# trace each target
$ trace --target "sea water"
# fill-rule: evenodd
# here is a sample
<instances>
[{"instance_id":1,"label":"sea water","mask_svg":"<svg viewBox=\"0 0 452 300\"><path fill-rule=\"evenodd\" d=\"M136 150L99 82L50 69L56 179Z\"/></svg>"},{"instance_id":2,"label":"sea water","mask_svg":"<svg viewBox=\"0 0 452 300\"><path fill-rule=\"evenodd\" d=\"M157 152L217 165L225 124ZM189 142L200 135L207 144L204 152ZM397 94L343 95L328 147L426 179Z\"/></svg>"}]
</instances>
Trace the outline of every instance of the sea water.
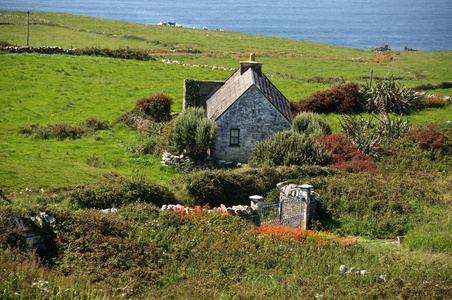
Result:
<instances>
[{"instance_id":1,"label":"sea water","mask_svg":"<svg viewBox=\"0 0 452 300\"><path fill-rule=\"evenodd\" d=\"M452 0L380 0L376 1L358 0L277 0L249 0L243 1L233 0L59 0L0 0L0 11L39 11L62 12L108 19L156 25L160 22L176 22L184 27L195 28L207 27L211 30L217 29L300 40L320 42L344 47L365 49L387 45L394 50L401 50L406 46L413 49L428 51L452 51Z\"/></svg>"}]
</instances>

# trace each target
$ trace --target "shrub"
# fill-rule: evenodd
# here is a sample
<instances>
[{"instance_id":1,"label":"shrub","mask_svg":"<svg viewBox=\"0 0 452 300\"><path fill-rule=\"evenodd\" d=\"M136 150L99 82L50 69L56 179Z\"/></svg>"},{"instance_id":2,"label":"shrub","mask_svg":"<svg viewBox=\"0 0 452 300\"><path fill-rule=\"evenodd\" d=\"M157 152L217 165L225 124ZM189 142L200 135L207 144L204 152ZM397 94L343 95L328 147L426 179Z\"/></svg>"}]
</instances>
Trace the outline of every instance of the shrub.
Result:
<instances>
[{"instance_id":1,"label":"shrub","mask_svg":"<svg viewBox=\"0 0 452 300\"><path fill-rule=\"evenodd\" d=\"M22 134L32 135L38 139L47 139L54 138L62 140L65 139L77 139L89 133L99 130L103 130L108 129L108 123L105 121L98 120L92 117L88 117L82 124L78 125L71 125L64 122L60 123L49 124L44 126L37 124L32 124L28 126L23 126L17 131Z\"/></svg>"},{"instance_id":2,"label":"shrub","mask_svg":"<svg viewBox=\"0 0 452 300\"><path fill-rule=\"evenodd\" d=\"M301 180L305 177L328 176L333 174L337 174L337 171L325 167L313 166L297 166L285 167L281 166L279 167L266 167L257 169L246 167L238 169L224 169L202 170L181 175L172 181L176 189L184 193L184 205L203 205L208 204L212 207L217 207L221 204L229 206L249 203L249 195L264 195L275 188L277 183L290 179Z\"/></svg>"},{"instance_id":3,"label":"shrub","mask_svg":"<svg viewBox=\"0 0 452 300\"><path fill-rule=\"evenodd\" d=\"M145 97L137 100L136 103L135 109L144 113L146 117L150 120L154 122L160 122L169 120L171 117L170 112L171 114L171 106L173 103L173 99L163 94L158 94L154 95L150 95L149 97Z\"/></svg>"},{"instance_id":4,"label":"shrub","mask_svg":"<svg viewBox=\"0 0 452 300\"><path fill-rule=\"evenodd\" d=\"M118 49L106 48L91 47L87 47L82 49L77 49L73 51L69 52L69 54L78 55L89 55L107 57L119 58L126 59L133 59L146 61L151 60L156 60L147 50L143 49L121 49L123 48Z\"/></svg>"},{"instance_id":5,"label":"shrub","mask_svg":"<svg viewBox=\"0 0 452 300\"><path fill-rule=\"evenodd\" d=\"M166 186L150 182L146 182L142 180L127 180L125 179L118 182L101 183L88 186L81 186L77 187L69 194L71 202L81 208L93 208L102 209L115 207L115 208L136 202L152 203L158 206L170 203L175 203L176 201L173 195Z\"/></svg>"},{"instance_id":6,"label":"shrub","mask_svg":"<svg viewBox=\"0 0 452 300\"><path fill-rule=\"evenodd\" d=\"M330 135L323 135L323 136L314 138L313 142L319 143L325 146L327 150L331 151L333 158L333 163L328 166L332 168L351 173L360 173L365 172L373 174L377 173L376 169L376 164L370 160L370 158L358 151L357 147L352 144L350 139L341 134L332 134Z\"/></svg>"},{"instance_id":7,"label":"shrub","mask_svg":"<svg viewBox=\"0 0 452 300\"><path fill-rule=\"evenodd\" d=\"M324 134L331 134L332 130L328 122L324 119L320 118L318 114L309 111L307 112L302 112L293 119L292 128L293 131L301 134L302 133L311 138L311 137L320 136Z\"/></svg>"},{"instance_id":8,"label":"shrub","mask_svg":"<svg viewBox=\"0 0 452 300\"><path fill-rule=\"evenodd\" d=\"M432 108L440 108L444 107L446 102L444 98L436 96L432 96L434 97L428 97L426 101L426 106Z\"/></svg>"},{"instance_id":9,"label":"shrub","mask_svg":"<svg viewBox=\"0 0 452 300\"><path fill-rule=\"evenodd\" d=\"M84 121L83 125L89 130L96 131L101 130L105 130L109 129L109 126L107 121L104 121L93 118L95 117L90 116Z\"/></svg>"},{"instance_id":10,"label":"shrub","mask_svg":"<svg viewBox=\"0 0 452 300\"><path fill-rule=\"evenodd\" d=\"M364 109L369 112L391 113L406 114L415 109L421 108L421 97L415 94L415 92L408 88L398 85L392 77L388 80L384 80L376 81L372 86L368 84L362 87L362 92L364 99Z\"/></svg>"},{"instance_id":11,"label":"shrub","mask_svg":"<svg viewBox=\"0 0 452 300\"><path fill-rule=\"evenodd\" d=\"M362 107L358 84L353 82L345 84L340 84L324 91L318 91L301 100L296 104L292 104L292 107L294 115L301 111L310 111L318 113L325 113L330 112L345 113L361 111Z\"/></svg>"},{"instance_id":12,"label":"shrub","mask_svg":"<svg viewBox=\"0 0 452 300\"><path fill-rule=\"evenodd\" d=\"M418 186L419 181L408 178L403 174L392 176L375 176L368 174L343 174L339 176L332 176L322 182L318 181L312 183L320 195L320 203L322 210L319 215L323 229L331 229L338 234L366 236L373 238L393 238L406 232L416 217L413 216L415 208L414 204L424 200L427 192L429 197L435 195L434 191L424 191L424 187ZM333 224L341 224L340 227Z\"/></svg>"},{"instance_id":13,"label":"shrub","mask_svg":"<svg viewBox=\"0 0 452 300\"><path fill-rule=\"evenodd\" d=\"M390 141L398 138L410 128L409 124L400 117L396 117L392 118L388 115L384 114L379 117L373 114L367 120L362 117L358 117L343 115L340 125L344 134L351 139L352 143L358 148L358 150L364 154L374 156L380 156L382 152L382 146L386 144Z\"/></svg>"},{"instance_id":14,"label":"shrub","mask_svg":"<svg viewBox=\"0 0 452 300\"><path fill-rule=\"evenodd\" d=\"M251 163L253 165L266 165L273 166L282 165L286 166L295 165L319 165L324 166L328 164L332 161L331 153L328 152L323 145L312 143L310 139L305 136L294 131L286 131L284 132L277 132L269 138L256 144L254 150L253 149L254 156Z\"/></svg>"},{"instance_id":15,"label":"shrub","mask_svg":"<svg viewBox=\"0 0 452 300\"><path fill-rule=\"evenodd\" d=\"M439 149L445 153L452 152L452 127L449 131L449 135L445 134L442 132L436 129L434 125L429 125L427 126L422 126L414 128L408 131L404 135L404 137L413 142L419 145L423 150Z\"/></svg>"},{"instance_id":16,"label":"shrub","mask_svg":"<svg viewBox=\"0 0 452 300\"><path fill-rule=\"evenodd\" d=\"M187 156L198 157L204 157L207 155L207 151L215 145L217 133L217 124L213 121L207 119L205 109L197 107L189 107L174 120L174 124L172 138L176 148L180 153L185 152Z\"/></svg>"}]
</instances>

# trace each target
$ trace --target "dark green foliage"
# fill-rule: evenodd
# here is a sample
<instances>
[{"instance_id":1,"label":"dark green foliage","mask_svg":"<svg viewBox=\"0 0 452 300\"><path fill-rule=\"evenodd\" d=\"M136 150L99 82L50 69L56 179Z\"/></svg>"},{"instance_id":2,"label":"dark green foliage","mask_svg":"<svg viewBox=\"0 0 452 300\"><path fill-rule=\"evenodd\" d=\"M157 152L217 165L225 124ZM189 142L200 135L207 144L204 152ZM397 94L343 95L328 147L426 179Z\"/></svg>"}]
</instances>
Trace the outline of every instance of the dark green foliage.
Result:
<instances>
[{"instance_id":1,"label":"dark green foliage","mask_svg":"<svg viewBox=\"0 0 452 300\"><path fill-rule=\"evenodd\" d=\"M426 84L420 85L414 88L414 90L420 91L427 90L446 89L452 88L452 82L448 81L435 85L431 84Z\"/></svg>"},{"instance_id":2,"label":"dark green foliage","mask_svg":"<svg viewBox=\"0 0 452 300\"><path fill-rule=\"evenodd\" d=\"M116 207L120 207L128 204L137 202L152 203L158 206L170 203L176 203L174 196L166 186L161 185L151 182L146 182L142 180L132 180L124 179L118 182L113 182L101 183L94 185L76 187L69 195L71 202L82 208L95 208L102 209Z\"/></svg>"},{"instance_id":3,"label":"dark green foliage","mask_svg":"<svg viewBox=\"0 0 452 300\"><path fill-rule=\"evenodd\" d=\"M49 124L44 126L37 124L32 124L28 126L23 126L17 131L22 134L32 135L34 138L41 139L47 139L54 138L62 140L65 139L76 139L80 138L85 135L100 130L105 130L109 128L107 122L105 121L98 120L92 117L88 117L84 122L79 125L71 125L64 122L60 123Z\"/></svg>"},{"instance_id":4,"label":"dark green foliage","mask_svg":"<svg viewBox=\"0 0 452 300\"><path fill-rule=\"evenodd\" d=\"M339 83L341 80L340 78L332 77L323 77L315 76L308 79L307 82L314 83L330 84L330 85Z\"/></svg>"},{"instance_id":5,"label":"dark green foliage","mask_svg":"<svg viewBox=\"0 0 452 300\"><path fill-rule=\"evenodd\" d=\"M67 53L74 55L82 55L99 56L116 58L129 59L133 59L146 61L151 60L157 60L145 49L116 49L106 48L90 47L78 49Z\"/></svg>"},{"instance_id":6,"label":"dark green foliage","mask_svg":"<svg viewBox=\"0 0 452 300\"><path fill-rule=\"evenodd\" d=\"M158 262L159 256L154 245L141 243L133 237L131 223L124 218L119 217L117 213L103 213L92 210L81 210L74 213L65 209L55 209L50 212L57 218L58 222L54 229L58 251L58 255L54 262L58 271L65 275L89 276L92 281L108 280L120 284L124 279L141 277L143 271L137 267L147 264L151 265ZM146 279L152 281L157 274L150 273Z\"/></svg>"},{"instance_id":7,"label":"dark green foliage","mask_svg":"<svg viewBox=\"0 0 452 300\"><path fill-rule=\"evenodd\" d=\"M0 50L3 50L4 47L14 46L14 45L6 41L0 41Z\"/></svg>"},{"instance_id":8,"label":"dark green foliage","mask_svg":"<svg viewBox=\"0 0 452 300\"><path fill-rule=\"evenodd\" d=\"M184 83L185 85L185 108L192 107L199 107L200 105L200 97L198 93L200 89L200 81L195 80L191 79L186 79Z\"/></svg>"},{"instance_id":9,"label":"dark green foliage","mask_svg":"<svg viewBox=\"0 0 452 300\"><path fill-rule=\"evenodd\" d=\"M334 228L333 232L342 234L368 236L374 238L394 238L399 235L404 235L410 227L417 223L419 219L426 220L427 216L421 207L435 205L445 205L441 192L435 185L430 184L430 178L419 179L405 174L394 174L390 176L375 176L363 174L357 175L352 174L344 175L338 176L332 176L327 179L314 179L311 184L316 187L316 191L321 195L320 200L323 209L320 215L324 220L326 225L331 219L327 220L324 216L329 216L341 225Z\"/></svg>"},{"instance_id":10,"label":"dark green foliage","mask_svg":"<svg viewBox=\"0 0 452 300\"><path fill-rule=\"evenodd\" d=\"M292 126L292 130L298 133L303 134L310 138L321 136L324 134L331 134L332 130L328 122L324 119L320 118L318 114L309 111L307 112L302 112L296 116L293 120Z\"/></svg>"},{"instance_id":11,"label":"dark green foliage","mask_svg":"<svg viewBox=\"0 0 452 300\"><path fill-rule=\"evenodd\" d=\"M207 119L205 110L202 108L189 107L180 115L174 120L174 125L172 137L179 153L184 153L189 156L198 157L205 157L207 154L207 150L213 147L216 140L217 130L217 126L215 122Z\"/></svg>"},{"instance_id":12,"label":"dark green foliage","mask_svg":"<svg viewBox=\"0 0 452 300\"><path fill-rule=\"evenodd\" d=\"M260 169L248 168L229 170L204 170L182 175L172 182L178 190L187 193L184 203L187 205L203 205L208 204L212 207L218 206L222 204L229 206L249 203L249 196L257 194L264 195L269 191L275 188L276 184L287 179L300 179L307 176L315 177L318 176L329 176L338 172L328 168L316 166L293 166L289 167L267 167Z\"/></svg>"},{"instance_id":13,"label":"dark green foliage","mask_svg":"<svg viewBox=\"0 0 452 300\"><path fill-rule=\"evenodd\" d=\"M109 129L109 126L107 121L104 121L93 118L95 117L89 116L82 124L82 126L86 127L89 130L96 131L101 130L105 130Z\"/></svg>"},{"instance_id":14,"label":"dark green foliage","mask_svg":"<svg viewBox=\"0 0 452 300\"><path fill-rule=\"evenodd\" d=\"M421 97L417 95L410 89L400 85L391 77L389 80L375 81L372 86L368 84L362 87L362 92L364 99L364 109L369 112L392 113L403 114L407 114L416 109L421 108Z\"/></svg>"},{"instance_id":15,"label":"dark green foliage","mask_svg":"<svg viewBox=\"0 0 452 300\"><path fill-rule=\"evenodd\" d=\"M326 150L324 146L320 144L312 143L310 139L294 131L277 132L266 140L257 143L253 151L254 155L250 164L257 166L265 165L274 166L282 165L286 166L295 165L318 165L325 166L332 162L332 156L330 152Z\"/></svg>"},{"instance_id":16,"label":"dark green foliage","mask_svg":"<svg viewBox=\"0 0 452 300\"><path fill-rule=\"evenodd\" d=\"M400 117L392 117L389 115L383 114L379 116L373 114L367 119L358 116L344 115L343 114L341 124L342 130L345 135L350 138L353 144L364 154L372 156L380 156L382 151L382 147L392 141L402 136L410 127L410 125Z\"/></svg>"}]
</instances>

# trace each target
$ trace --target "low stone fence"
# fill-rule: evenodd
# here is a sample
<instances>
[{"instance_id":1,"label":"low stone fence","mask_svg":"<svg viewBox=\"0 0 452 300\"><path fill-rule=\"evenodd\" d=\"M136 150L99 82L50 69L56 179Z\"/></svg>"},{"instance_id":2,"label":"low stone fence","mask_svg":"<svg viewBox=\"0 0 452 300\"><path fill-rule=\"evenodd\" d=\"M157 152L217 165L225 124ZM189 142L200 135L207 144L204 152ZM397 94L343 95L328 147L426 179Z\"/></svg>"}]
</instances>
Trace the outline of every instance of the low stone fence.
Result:
<instances>
[{"instance_id":1,"label":"low stone fence","mask_svg":"<svg viewBox=\"0 0 452 300\"><path fill-rule=\"evenodd\" d=\"M52 47L48 46L42 47L36 46L38 47L30 47L24 46L16 47L12 46L8 46L1 49L4 51L11 53L30 53L51 54L75 54L73 53L77 51L80 49L75 48L67 49L59 47Z\"/></svg>"},{"instance_id":2,"label":"low stone fence","mask_svg":"<svg viewBox=\"0 0 452 300\"><path fill-rule=\"evenodd\" d=\"M255 226L260 226L260 218L259 209L256 207L245 205L240 205L229 207L224 206L222 203L220 207L213 208L208 210L208 212L226 214L239 217L248 222L252 222ZM187 213L193 210L193 208L185 207L179 204L175 205L169 204L171 205L163 205L161 208L162 211L169 210L178 210L183 209Z\"/></svg>"},{"instance_id":3,"label":"low stone fence","mask_svg":"<svg viewBox=\"0 0 452 300\"><path fill-rule=\"evenodd\" d=\"M163 152L161 162L165 166L191 166L195 168L207 167L210 168L230 168L241 167L241 163L235 163L231 161L221 160L214 160L209 158L202 161L194 161L190 160L187 156L181 155L174 155L168 152Z\"/></svg>"}]
</instances>

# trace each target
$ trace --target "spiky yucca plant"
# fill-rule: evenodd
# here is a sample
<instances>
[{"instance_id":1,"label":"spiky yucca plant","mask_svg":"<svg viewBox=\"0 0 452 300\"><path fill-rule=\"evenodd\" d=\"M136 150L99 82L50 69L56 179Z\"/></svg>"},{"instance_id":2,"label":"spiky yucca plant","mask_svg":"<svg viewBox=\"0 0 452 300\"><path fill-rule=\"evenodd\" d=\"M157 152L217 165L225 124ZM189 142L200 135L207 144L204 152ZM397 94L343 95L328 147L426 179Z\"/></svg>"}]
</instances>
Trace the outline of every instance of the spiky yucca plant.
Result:
<instances>
[{"instance_id":1,"label":"spiky yucca plant","mask_svg":"<svg viewBox=\"0 0 452 300\"><path fill-rule=\"evenodd\" d=\"M417 95L414 91L404 86L398 85L392 77L388 80L384 80L376 81L374 85L367 84L363 86L362 91L364 102L364 109L369 112L392 113L396 113L400 115L404 114L408 114L411 110L416 109L421 107L421 97Z\"/></svg>"},{"instance_id":2,"label":"spiky yucca plant","mask_svg":"<svg viewBox=\"0 0 452 300\"><path fill-rule=\"evenodd\" d=\"M351 139L353 144L364 154L376 157L381 154L381 147L390 141L397 138L410 129L409 123L400 117L392 117L386 114L377 115L373 114L367 119L361 117L349 115L342 115L342 120L340 124L342 128L343 133Z\"/></svg>"}]
</instances>

